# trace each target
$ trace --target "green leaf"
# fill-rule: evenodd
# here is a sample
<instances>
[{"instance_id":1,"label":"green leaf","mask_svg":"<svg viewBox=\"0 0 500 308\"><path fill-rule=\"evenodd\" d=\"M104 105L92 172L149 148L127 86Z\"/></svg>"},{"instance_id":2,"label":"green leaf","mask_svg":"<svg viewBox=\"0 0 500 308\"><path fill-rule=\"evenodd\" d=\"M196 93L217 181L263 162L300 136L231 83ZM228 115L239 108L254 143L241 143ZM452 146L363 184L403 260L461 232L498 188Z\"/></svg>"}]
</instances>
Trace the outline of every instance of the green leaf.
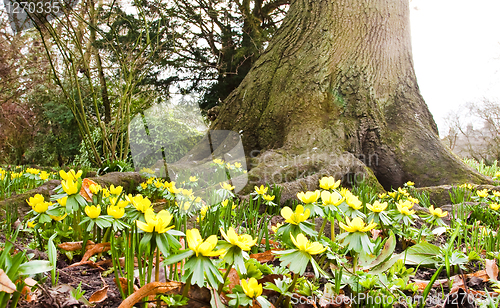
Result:
<instances>
[{"instance_id":1,"label":"green leaf","mask_svg":"<svg viewBox=\"0 0 500 308\"><path fill-rule=\"evenodd\" d=\"M50 271L52 268L49 261L43 260L35 260L24 263L19 267L18 272L21 275L31 275L41 273L48 271Z\"/></svg>"},{"instance_id":2,"label":"green leaf","mask_svg":"<svg viewBox=\"0 0 500 308\"><path fill-rule=\"evenodd\" d=\"M391 230L390 236L386 241L380 253L377 257L368 259L364 259L367 254L363 252L360 255L358 262L358 264L366 270L367 269L373 268L388 260L392 256L396 246L396 241L394 233Z\"/></svg>"},{"instance_id":3,"label":"green leaf","mask_svg":"<svg viewBox=\"0 0 500 308\"><path fill-rule=\"evenodd\" d=\"M180 262L180 261L190 257L195 253L191 249L187 249L182 251L175 255L171 255L162 262L166 265L170 265L171 264Z\"/></svg>"},{"instance_id":4,"label":"green leaf","mask_svg":"<svg viewBox=\"0 0 500 308\"><path fill-rule=\"evenodd\" d=\"M436 264L435 256L440 255L440 249L438 246L431 244L427 242L422 242L407 249L402 255L405 261L405 265L422 265L427 266Z\"/></svg>"}]
</instances>

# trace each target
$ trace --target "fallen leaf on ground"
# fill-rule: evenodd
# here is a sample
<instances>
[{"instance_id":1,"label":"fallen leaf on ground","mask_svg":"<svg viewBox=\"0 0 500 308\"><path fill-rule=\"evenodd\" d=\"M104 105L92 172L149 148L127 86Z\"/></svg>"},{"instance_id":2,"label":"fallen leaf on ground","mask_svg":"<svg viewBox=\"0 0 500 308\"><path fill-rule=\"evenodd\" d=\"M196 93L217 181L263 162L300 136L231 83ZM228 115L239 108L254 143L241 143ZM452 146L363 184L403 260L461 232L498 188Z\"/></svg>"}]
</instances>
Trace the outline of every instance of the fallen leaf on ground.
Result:
<instances>
[{"instance_id":1,"label":"fallen leaf on ground","mask_svg":"<svg viewBox=\"0 0 500 308\"><path fill-rule=\"evenodd\" d=\"M106 286L99 290L95 292L90 296L89 301L91 303L100 303L107 299L108 286L106 284Z\"/></svg>"},{"instance_id":2,"label":"fallen leaf on ground","mask_svg":"<svg viewBox=\"0 0 500 308\"><path fill-rule=\"evenodd\" d=\"M58 248L60 248L67 251L74 251L82 249L82 246L83 242L81 241L77 242L67 242L59 244L58 243ZM87 242L86 249L90 249L94 247L95 245L95 243L89 240Z\"/></svg>"},{"instance_id":3,"label":"fallen leaf on ground","mask_svg":"<svg viewBox=\"0 0 500 308\"><path fill-rule=\"evenodd\" d=\"M250 257L251 258L255 259L261 263L266 263L274 260L275 259L275 255L273 254L271 250L261 253L251 254Z\"/></svg>"},{"instance_id":4,"label":"fallen leaf on ground","mask_svg":"<svg viewBox=\"0 0 500 308\"><path fill-rule=\"evenodd\" d=\"M0 292L12 293L16 291L16 286L10 279L5 272L1 269L0 270Z\"/></svg>"},{"instance_id":5,"label":"fallen leaf on ground","mask_svg":"<svg viewBox=\"0 0 500 308\"><path fill-rule=\"evenodd\" d=\"M498 267L496 263L496 260L492 260L486 259L485 262L486 262L485 269L488 276L490 280L496 281L498 276L499 271Z\"/></svg>"},{"instance_id":6,"label":"fallen leaf on ground","mask_svg":"<svg viewBox=\"0 0 500 308\"><path fill-rule=\"evenodd\" d=\"M97 183L87 178L84 178L82 182L82 186L80 191L80 195L87 201L92 203L92 199L93 195L89 188L91 184L97 185Z\"/></svg>"}]
</instances>

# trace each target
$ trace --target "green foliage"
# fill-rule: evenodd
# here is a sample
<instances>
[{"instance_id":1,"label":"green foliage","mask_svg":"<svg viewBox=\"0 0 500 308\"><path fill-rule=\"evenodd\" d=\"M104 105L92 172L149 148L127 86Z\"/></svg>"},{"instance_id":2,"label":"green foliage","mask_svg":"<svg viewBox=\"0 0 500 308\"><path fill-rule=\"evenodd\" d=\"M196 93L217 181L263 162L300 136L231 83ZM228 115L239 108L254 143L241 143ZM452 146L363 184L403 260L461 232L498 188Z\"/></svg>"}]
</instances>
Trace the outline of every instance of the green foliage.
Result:
<instances>
[{"instance_id":1,"label":"green foliage","mask_svg":"<svg viewBox=\"0 0 500 308\"><path fill-rule=\"evenodd\" d=\"M171 113L166 113L153 116L143 117L142 121L137 117L131 122L129 131L130 137L136 145L137 151L133 153L134 157L134 161L139 161L140 165L135 166L136 170L144 167L149 168L156 164L159 158L163 158L168 163L177 161L181 158L200 141L203 135L195 129L187 125L176 120ZM163 163L159 167L163 167Z\"/></svg>"},{"instance_id":2,"label":"green foliage","mask_svg":"<svg viewBox=\"0 0 500 308\"><path fill-rule=\"evenodd\" d=\"M497 177L500 170L497 160L496 160L490 163L492 164L487 164L484 160L478 161L474 159L465 158L463 159L464 163L465 163L479 172L485 175L492 177Z\"/></svg>"}]
</instances>

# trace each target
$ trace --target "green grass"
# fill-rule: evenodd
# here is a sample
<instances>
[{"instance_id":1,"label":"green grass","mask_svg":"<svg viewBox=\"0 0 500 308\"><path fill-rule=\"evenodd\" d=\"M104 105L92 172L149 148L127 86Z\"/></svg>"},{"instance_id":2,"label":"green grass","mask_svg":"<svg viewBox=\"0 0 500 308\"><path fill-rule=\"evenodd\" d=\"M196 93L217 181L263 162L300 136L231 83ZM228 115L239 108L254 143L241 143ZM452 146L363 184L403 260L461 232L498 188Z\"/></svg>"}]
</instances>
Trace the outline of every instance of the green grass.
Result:
<instances>
[{"instance_id":1,"label":"green grass","mask_svg":"<svg viewBox=\"0 0 500 308\"><path fill-rule=\"evenodd\" d=\"M494 177L498 177L500 174L496 174L500 172L500 168L498 165L498 161L496 160L490 165L486 164L482 159L479 163L478 161L474 159L464 158L463 161L468 165L475 169L479 172L487 176Z\"/></svg>"}]
</instances>

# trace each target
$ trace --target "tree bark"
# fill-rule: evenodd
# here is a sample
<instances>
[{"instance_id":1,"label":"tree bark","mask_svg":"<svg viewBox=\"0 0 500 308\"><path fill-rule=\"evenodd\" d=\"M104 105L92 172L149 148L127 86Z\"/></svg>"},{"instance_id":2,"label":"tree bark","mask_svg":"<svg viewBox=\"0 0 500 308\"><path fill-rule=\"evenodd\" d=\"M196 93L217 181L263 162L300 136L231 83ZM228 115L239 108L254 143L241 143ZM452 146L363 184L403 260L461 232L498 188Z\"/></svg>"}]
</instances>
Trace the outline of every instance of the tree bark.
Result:
<instances>
[{"instance_id":1,"label":"tree bark","mask_svg":"<svg viewBox=\"0 0 500 308\"><path fill-rule=\"evenodd\" d=\"M303 154L313 149L336 157L346 151L353 154L371 168L379 181L385 188L398 187L410 179L420 186L467 182L486 183L490 181L464 164L440 142L437 127L419 91L413 66L408 0L294 0L280 29L239 87L226 99L212 128L241 131L246 152L277 149L294 154Z\"/></svg>"}]
</instances>

